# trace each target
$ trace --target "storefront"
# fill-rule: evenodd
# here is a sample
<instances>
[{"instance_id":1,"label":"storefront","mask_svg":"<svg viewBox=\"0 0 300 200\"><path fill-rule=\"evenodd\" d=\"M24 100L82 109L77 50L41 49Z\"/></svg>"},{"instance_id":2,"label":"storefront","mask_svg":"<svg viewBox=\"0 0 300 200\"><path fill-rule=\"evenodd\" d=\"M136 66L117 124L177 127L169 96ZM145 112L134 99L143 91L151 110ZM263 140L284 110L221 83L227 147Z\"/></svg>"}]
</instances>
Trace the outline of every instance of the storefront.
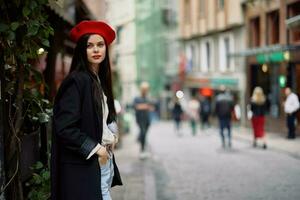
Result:
<instances>
[{"instance_id":1,"label":"storefront","mask_svg":"<svg viewBox=\"0 0 300 200\"><path fill-rule=\"evenodd\" d=\"M283 103L285 99L284 92L284 87L291 87L298 95L300 91L300 83L297 77L300 77L300 62L298 52L300 48L297 46L278 46L271 46L262 48L252 49L245 52L247 59L247 96L249 100L253 90L256 86L262 87L267 98L266 106L267 110L267 123L266 128L267 130L277 132L285 126L285 114L283 110Z\"/></svg>"},{"instance_id":2,"label":"storefront","mask_svg":"<svg viewBox=\"0 0 300 200\"><path fill-rule=\"evenodd\" d=\"M210 100L212 104L214 104L215 98L214 98L220 91L220 89L221 85L225 86L228 91L232 94L234 98L235 104L241 104L242 94L245 92L242 92L242 86L240 78L221 77L217 77L219 76L203 78L205 77L194 77L190 75L186 77L185 82L185 86L188 88L190 95L197 95L201 97L206 97Z\"/></svg>"}]
</instances>

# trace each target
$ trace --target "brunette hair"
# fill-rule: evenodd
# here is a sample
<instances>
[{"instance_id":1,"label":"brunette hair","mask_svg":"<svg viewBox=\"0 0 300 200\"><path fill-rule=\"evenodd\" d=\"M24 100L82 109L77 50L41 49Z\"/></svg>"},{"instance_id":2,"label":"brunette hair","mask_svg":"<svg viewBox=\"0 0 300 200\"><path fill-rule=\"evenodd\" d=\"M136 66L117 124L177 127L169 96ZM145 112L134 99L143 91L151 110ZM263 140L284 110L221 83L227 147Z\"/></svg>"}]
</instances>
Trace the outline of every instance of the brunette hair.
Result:
<instances>
[{"instance_id":1,"label":"brunette hair","mask_svg":"<svg viewBox=\"0 0 300 200\"><path fill-rule=\"evenodd\" d=\"M113 94L112 85L111 69L109 55L108 46L105 40L106 49L106 53L105 58L100 64L98 75L101 83L99 84L96 76L89 67L89 61L88 63L86 48L87 50L87 42L91 34L86 34L81 37L78 41L76 46L74 50L74 53L71 65L70 73L77 71L84 71L88 72L91 77L93 81L92 86L94 98L94 102L98 113L102 115L102 104L104 100L102 93L102 90L107 97L107 102L109 110L108 121L109 122L116 120L116 113L114 105L114 98Z\"/></svg>"}]
</instances>

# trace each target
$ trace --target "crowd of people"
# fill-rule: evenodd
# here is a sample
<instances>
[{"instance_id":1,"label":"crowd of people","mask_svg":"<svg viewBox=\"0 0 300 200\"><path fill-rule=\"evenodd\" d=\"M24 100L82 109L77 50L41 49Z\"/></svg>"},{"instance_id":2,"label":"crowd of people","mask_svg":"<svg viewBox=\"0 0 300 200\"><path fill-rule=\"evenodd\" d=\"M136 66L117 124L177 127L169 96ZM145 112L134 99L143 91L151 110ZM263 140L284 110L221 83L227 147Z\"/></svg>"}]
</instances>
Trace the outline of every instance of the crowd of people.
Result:
<instances>
[{"instance_id":1,"label":"crowd of people","mask_svg":"<svg viewBox=\"0 0 300 200\"><path fill-rule=\"evenodd\" d=\"M233 96L229 89L222 85L219 89L214 97L202 96L198 94L190 96L189 101L185 102L175 96L170 108L175 127L175 131L179 136L182 135L181 130L181 124L183 120L188 120L191 128L191 135L197 135L197 124L199 124L201 130L210 127L212 116L217 118L222 147L232 147L231 131L232 121L240 121L242 115L240 107ZM253 147L257 147L260 142L263 149L267 149L267 142L265 130L265 116L268 112L267 103L267 98L262 87L258 86L254 88L247 104L247 117L252 126L253 134ZM286 116L287 136L288 139L294 139L296 136L296 114L300 107L298 96L292 92L291 88L287 87L284 90L285 99L282 106Z\"/></svg>"},{"instance_id":2,"label":"crowd of people","mask_svg":"<svg viewBox=\"0 0 300 200\"><path fill-rule=\"evenodd\" d=\"M188 98L182 98L175 96L169 105L171 117L174 122L174 131L177 136L183 136L182 125L182 121L188 121L192 135L196 137L197 133L211 127L212 119L217 119L221 144L223 148L232 148L232 124L241 120L242 112L238 103L229 89L222 85L221 85L214 96L206 96L195 93ZM251 95L248 100L246 113L249 121L252 127L253 137L253 147L255 148L260 146L264 149L268 149L267 140L265 129L265 117L268 113L267 102L267 98L262 87L257 86L253 90ZM147 154L145 150L147 133L152 120L150 115L155 111L155 106L148 96L150 84L146 82L142 82L140 86L140 95L134 99L133 106L134 110L135 110L136 122L139 128L138 140L140 144L141 158L146 158ZM295 128L296 120L296 114L300 107L298 98L296 94L292 92L291 88L288 87L284 89L285 99L283 102L283 109L286 114L286 123L288 131L287 138L292 139L296 137L296 132Z\"/></svg>"}]
</instances>

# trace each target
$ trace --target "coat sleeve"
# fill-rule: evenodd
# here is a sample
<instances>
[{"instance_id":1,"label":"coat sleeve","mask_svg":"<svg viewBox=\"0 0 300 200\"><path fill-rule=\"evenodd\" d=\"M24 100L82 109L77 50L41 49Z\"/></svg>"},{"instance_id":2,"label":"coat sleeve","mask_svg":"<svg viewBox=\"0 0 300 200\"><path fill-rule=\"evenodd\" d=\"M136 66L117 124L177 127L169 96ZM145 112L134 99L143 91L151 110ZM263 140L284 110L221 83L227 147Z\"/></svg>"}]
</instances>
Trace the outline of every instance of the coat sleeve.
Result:
<instances>
[{"instance_id":1,"label":"coat sleeve","mask_svg":"<svg viewBox=\"0 0 300 200\"><path fill-rule=\"evenodd\" d=\"M59 97L59 99L56 99L54 107L54 123L55 133L58 138L57 138L60 142L62 144L67 148L77 152L85 158L87 158L91 151L95 148L98 143L90 137L85 133L80 131L81 107L81 100L80 93L75 81L74 80L69 82L69 84L62 86Z\"/></svg>"}]
</instances>

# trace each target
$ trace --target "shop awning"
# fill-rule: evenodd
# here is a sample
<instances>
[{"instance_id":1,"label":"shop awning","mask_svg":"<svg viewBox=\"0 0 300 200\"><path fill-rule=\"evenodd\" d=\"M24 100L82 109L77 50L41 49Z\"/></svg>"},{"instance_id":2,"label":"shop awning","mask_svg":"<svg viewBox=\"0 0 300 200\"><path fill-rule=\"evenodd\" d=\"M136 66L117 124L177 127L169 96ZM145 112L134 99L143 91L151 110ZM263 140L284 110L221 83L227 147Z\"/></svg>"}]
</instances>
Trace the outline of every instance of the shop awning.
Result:
<instances>
[{"instance_id":1,"label":"shop awning","mask_svg":"<svg viewBox=\"0 0 300 200\"><path fill-rule=\"evenodd\" d=\"M203 77L187 76L185 80L184 84L189 87L200 88L204 89L205 88L215 89L219 89L220 86L223 85L229 88L233 89L238 87L239 83L239 79L235 78L226 77ZM207 90L204 92L208 92Z\"/></svg>"},{"instance_id":2,"label":"shop awning","mask_svg":"<svg viewBox=\"0 0 300 200\"><path fill-rule=\"evenodd\" d=\"M291 53L296 51L300 51L300 45L270 45L272 46L268 46L257 48L247 49L243 51L239 52L233 53L228 54L228 56L232 58L237 57L244 57L255 56L258 63L276 62L280 62L287 61L290 59L290 55Z\"/></svg>"}]
</instances>

